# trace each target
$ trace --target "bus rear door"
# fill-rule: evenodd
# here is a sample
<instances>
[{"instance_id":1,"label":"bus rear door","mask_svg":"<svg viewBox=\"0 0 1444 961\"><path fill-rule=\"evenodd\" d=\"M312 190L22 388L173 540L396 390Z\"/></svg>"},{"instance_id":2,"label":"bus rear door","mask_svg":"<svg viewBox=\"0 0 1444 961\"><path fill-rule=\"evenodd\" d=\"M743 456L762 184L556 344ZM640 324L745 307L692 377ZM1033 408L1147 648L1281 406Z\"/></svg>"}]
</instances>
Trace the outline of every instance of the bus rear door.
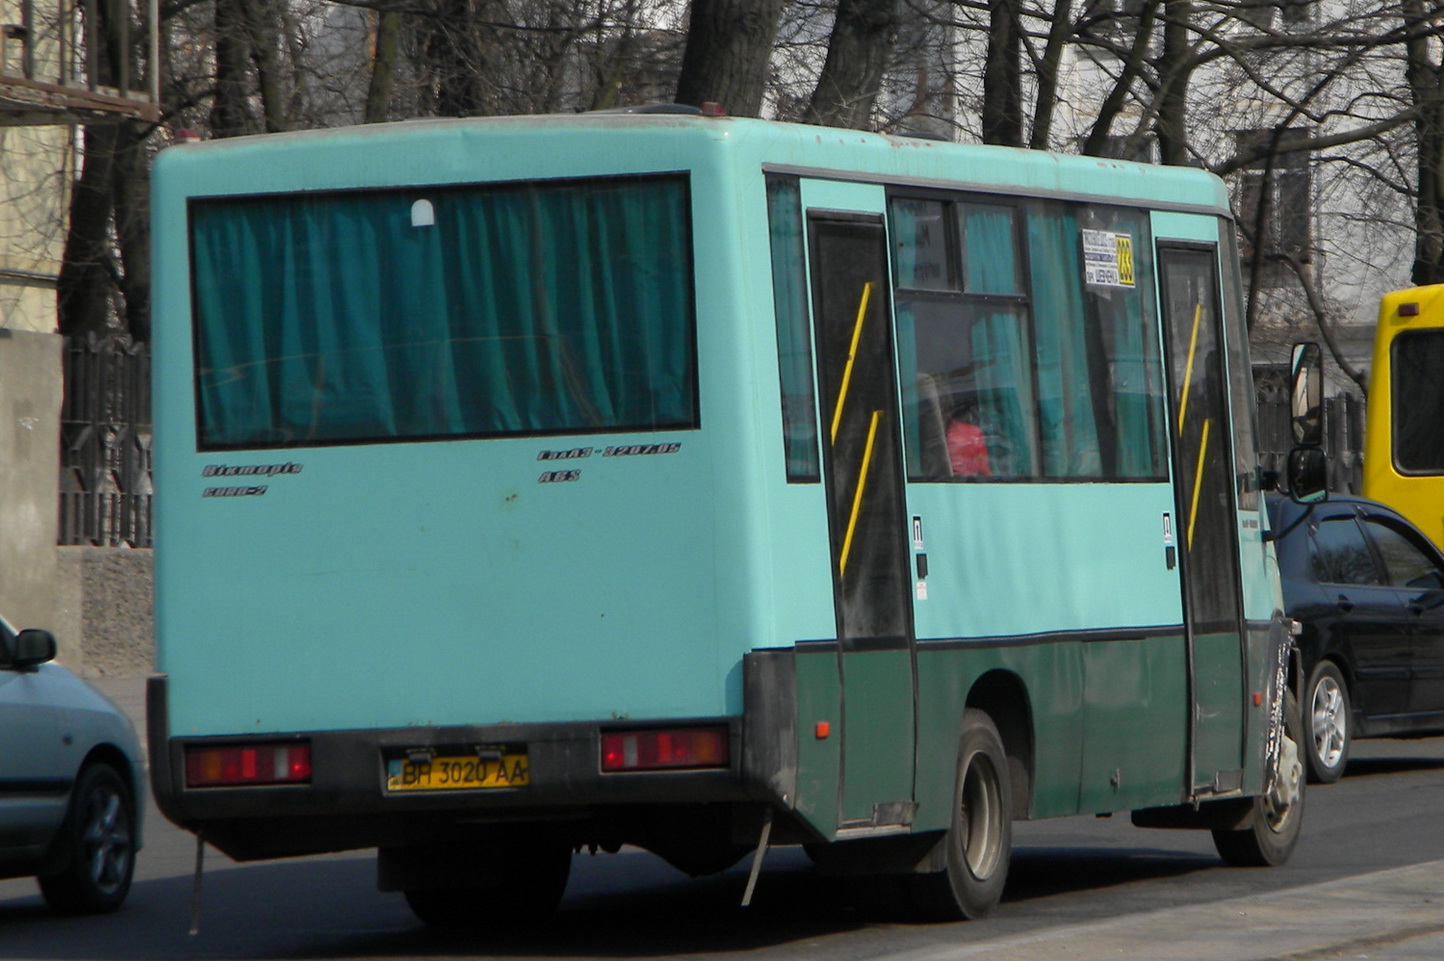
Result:
<instances>
[{"instance_id":1,"label":"bus rear door","mask_svg":"<svg viewBox=\"0 0 1444 961\"><path fill-rule=\"evenodd\" d=\"M891 297L881 188L809 182L805 190L814 327L817 345L821 428L842 695L842 763L838 826L840 835L903 831L912 822L915 713L915 667L910 574L890 308Z\"/></svg>"},{"instance_id":2,"label":"bus rear door","mask_svg":"<svg viewBox=\"0 0 1444 961\"><path fill-rule=\"evenodd\" d=\"M1183 577L1190 691L1190 795L1225 794L1242 788L1244 655L1236 512L1234 507L1230 420L1219 302L1216 247L1160 246L1159 254L1170 380L1175 457L1176 525Z\"/></svg>"}]
</instances>

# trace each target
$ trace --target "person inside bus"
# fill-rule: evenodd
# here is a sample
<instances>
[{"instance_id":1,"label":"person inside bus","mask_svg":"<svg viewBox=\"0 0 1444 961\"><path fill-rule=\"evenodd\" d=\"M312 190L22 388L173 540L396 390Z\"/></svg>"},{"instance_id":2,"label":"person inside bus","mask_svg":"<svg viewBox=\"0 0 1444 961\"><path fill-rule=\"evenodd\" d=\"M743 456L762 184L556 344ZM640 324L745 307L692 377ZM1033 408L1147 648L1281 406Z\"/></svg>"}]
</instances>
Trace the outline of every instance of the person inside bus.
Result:
<instances>
[{"instance_id":1,"label":"person inside bus","mask_svg":"<svg viewBox=\"0 0 1444 961\"><path fill-rule=\"evenodd\" d=\"M989 455L984 432L979 422L979 410L976 400L969 399L955 407L946 431L946 441L951 471L954 476L990 476Z\"/></svg>"}]
</instances>

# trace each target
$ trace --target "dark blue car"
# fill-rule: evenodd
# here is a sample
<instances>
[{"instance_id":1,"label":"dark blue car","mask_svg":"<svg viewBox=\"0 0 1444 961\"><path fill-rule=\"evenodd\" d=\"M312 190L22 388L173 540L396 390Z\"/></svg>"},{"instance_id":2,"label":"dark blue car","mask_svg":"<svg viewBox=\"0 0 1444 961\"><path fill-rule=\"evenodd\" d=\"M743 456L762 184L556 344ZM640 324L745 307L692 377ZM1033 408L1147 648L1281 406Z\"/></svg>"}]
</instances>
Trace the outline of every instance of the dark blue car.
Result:
<instances>
[{"instance_id":1,"label":"dark blue car","mask_svg":"<svg viewBox=\"0 0 1444 961\"><path fill-rule=\"evenodd\" d=\"M1307 681L1303 702L1309 775L1316 782L1335 782L1343 773L1354 738L1444 735L1444 555L1402 516L1382 504L1356 497L1335 496L1323 503L1303 506L1284 498L1272 498L1268 506L1277 544L1286 612L1303 625L1299 641Z\"/></svg>"}]
</instances>

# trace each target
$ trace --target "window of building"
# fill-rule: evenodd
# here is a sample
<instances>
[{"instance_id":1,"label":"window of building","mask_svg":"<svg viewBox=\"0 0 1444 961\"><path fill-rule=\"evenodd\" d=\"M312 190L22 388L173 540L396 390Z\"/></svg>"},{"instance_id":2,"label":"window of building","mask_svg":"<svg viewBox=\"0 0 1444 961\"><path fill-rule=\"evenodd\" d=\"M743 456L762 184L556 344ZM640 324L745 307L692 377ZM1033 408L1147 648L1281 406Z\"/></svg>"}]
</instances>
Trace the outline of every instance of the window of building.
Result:
<instances>
[{"instance_id":1,"label":"window of building","mask_svg":"<svg viewBox=\"0 0 1444 961\"><path fill-rule=\"evenodd\" d=\"M1309 150L1304 146L1309 132L1301 129L1275 130L1243 130L1234 135L1238 153L1260 156L1239 173L1238 202L1239 226L1243 240L1240 255L1248 264L1260 257L1263 265L1280 263L1289 257L1307 263L1312 259L1312 182Z\"/></svg>"},{"instance_id":2,"label":"window of building","mask_svg":"<svg viewBox=\"0 0 1444 961\"><path fill-rule=\"evenodd\" d=\"M1153 164L1158 163L1159 157L1157 138L1151 134L1144 133L1123 135L1111 134L1105 137L1098 155L1106 158ZM1081 145L1084 138L1079 138Z\"/></svg>"},{"instance_id":3,"label":"window of building","mask_svg":"<svg viewBox=\"0 0 1444 961\"><path fill-rule=\"evenodd\" d=\"M1084 36L1131 44L1138 31L1146 0L1087 0L1079 27Z\"/></svg>"}]
</instances>

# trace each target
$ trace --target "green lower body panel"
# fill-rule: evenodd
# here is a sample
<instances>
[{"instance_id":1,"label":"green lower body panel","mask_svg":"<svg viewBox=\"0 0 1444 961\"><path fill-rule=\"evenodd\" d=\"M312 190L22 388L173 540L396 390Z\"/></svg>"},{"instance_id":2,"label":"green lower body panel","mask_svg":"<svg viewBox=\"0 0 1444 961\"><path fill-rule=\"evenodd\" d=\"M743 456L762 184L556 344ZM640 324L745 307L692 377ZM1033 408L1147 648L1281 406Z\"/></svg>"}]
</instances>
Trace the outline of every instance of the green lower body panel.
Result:
<instances>
[{"instance_id":1,"label":"green lower body panel","mask_svg":"<svg viewBox=\"0 0 1444 961\"><path fill-rule=\"evenodd\" d=\"M1113 812L1181 803L1187 796L1190 698L1186 644L1180 629L1155 632L1132 631L1111 637L1102 632L1016 639L919 643L916 655L916 725L914 733L912 661L909 652L838 653L834 645L799 646L797 657L797 813L824 837L864 823L880 824L881 812L907 811L913 833L948 827L959 737L965 707L977 705L992 715L1027 790L1015 813L1033 818ZM1243 713L1236 666L1230 682L1222 683L1208 710L1241 720ZM1243 735L1236 722L1230 731L1216 730L1219 743L1231 744L1236 760Z\"/></svg>"}]
</instances>

